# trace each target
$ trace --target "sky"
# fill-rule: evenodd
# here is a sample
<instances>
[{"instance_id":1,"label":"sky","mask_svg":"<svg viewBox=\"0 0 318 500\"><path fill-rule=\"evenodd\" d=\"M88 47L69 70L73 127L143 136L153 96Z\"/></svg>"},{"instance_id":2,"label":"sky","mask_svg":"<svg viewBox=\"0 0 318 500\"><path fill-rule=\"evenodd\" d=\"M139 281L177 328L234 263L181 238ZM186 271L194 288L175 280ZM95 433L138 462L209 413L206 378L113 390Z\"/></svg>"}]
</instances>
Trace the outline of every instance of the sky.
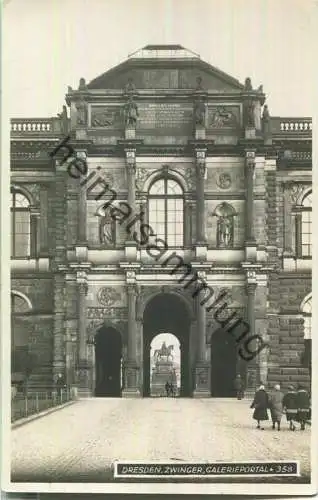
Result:
<instances>
[{"instance_id":1,"label":"sky","mask_svg":"<svg viewBox=\"0 0 318 500\"><path fill-rule=\"evenodd\" d=\"M288 117L312 116L314 83L314 74L317 70L314 42L317 31L318 0L100 0L5 0L2 19L3 29L2 37L3 77L4 97L10 117L43 117L54 116L61 110L68 85L77 88L80 77L84 77L87 82L126 59L128 54L148 44L168 44L177 43L199 54L202 59L243 82L247 76L251 77L254 88L263 83L271 115Z\"/></svg>"}]
</instances>

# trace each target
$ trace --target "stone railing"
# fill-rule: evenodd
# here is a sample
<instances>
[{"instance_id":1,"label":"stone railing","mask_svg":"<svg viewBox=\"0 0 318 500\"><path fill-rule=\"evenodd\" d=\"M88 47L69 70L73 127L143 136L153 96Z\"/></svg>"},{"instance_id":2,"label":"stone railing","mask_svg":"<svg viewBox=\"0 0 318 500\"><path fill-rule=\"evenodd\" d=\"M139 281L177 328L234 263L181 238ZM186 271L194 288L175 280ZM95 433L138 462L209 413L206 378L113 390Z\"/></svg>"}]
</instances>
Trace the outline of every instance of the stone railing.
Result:
<instances>
[{"instance_id":1,"label":"stone railing","mask_svg":"<svg viewBox=\"0 0 318 500\"><path fill-rule=\"evenodd\" d=\"M62 126L61 121L57 116L52 118L17 118L11 119L11 135L25 135L48 136L61 134L62 130Z\"/></svg>"},{"instance_id":2,"label":"stone railing","mask_svg":"<svg viewBox=\"0 0 318 500\"><path fill-rule=\"evenodd\" d=\"M312 119L307 117L303 118L295 118L275 117L271 117L271 131L273 135L294 135L305 136L303 135L311 136L312 132Z\"/></svg>"}]
</instances>

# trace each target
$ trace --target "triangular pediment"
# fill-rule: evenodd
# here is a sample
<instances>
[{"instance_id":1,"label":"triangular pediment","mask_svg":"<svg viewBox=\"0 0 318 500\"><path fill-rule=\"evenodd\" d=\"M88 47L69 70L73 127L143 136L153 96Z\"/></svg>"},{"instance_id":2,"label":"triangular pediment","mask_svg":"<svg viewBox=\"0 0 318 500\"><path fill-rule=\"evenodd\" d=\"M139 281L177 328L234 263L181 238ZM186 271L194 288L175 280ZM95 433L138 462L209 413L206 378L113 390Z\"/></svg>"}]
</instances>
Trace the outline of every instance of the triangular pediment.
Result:
<instances>
[{"instance_id":1,"label":"triangular pediment","mask_svg":"<svg viewBox=\"0 0 318 500\"><path fill-rule=\"evenodd\" d=\"M239 81L200 59L198 55L191 51L179 45L171 45L167 46L159 45L149 45L131 54L127 60L99 76L93 80L88 84L88 89L94 90L101 89L123 89L131 78L136 89L196 89L198 76L202 81L202 87L204 90L221 91L229 92L242 90L244 87Z\"/></svg>"}]
</instances>

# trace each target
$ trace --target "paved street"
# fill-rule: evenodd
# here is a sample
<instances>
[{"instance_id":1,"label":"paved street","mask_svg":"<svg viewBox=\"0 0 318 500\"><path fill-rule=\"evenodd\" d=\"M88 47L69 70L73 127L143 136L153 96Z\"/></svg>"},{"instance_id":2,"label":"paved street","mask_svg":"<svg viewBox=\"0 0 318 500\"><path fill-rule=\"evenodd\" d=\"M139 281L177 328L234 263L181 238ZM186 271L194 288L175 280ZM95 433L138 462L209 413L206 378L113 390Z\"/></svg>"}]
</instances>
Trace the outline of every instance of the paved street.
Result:
<instances>
[{"instance_id":1,"label":"paved street","mask_svg":"<svg viewBox=\"0 0 318 500\"><path fill-rule=\"evenodd\" d=\"M293 433L289 431L284 416L281 432L272 431L270 422L265 423L265 431L256 430L248 400L238 401L234 399L206 399L198 400L190 399L157 398L153 399L90 399L82 400L46 416L12 430L12 481L104 481L110 478L109 467L114 459L148 460L205 461L284 460L300 460L302 474L309 474L310 466L309 462L310 428L303 432L298 430Z\"/></svg>"}]
</instances>

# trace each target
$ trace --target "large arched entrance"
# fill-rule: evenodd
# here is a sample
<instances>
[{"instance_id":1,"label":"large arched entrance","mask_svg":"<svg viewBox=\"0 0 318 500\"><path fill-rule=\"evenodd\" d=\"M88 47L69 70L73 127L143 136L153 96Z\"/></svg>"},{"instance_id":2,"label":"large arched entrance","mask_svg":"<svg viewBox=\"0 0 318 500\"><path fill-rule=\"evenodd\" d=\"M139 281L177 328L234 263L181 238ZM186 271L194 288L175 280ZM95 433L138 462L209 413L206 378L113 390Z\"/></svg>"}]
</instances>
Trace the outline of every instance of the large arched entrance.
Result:
<instances>
[{"instance_id":1,"label":"large arched entrance","mask_svg":"<svg viewBox=\"0 0 318 500\"><path fill-rule=\"evenodd\" d=\"M167 332L167 333L158 334L152 339L150 347L150 366L151 370L150 391L150 395L153 397L164 396L177 396L180 394L181 370L181 357L180 342L176 336ZM167 381L170 385L170 388L167 388Z\"/></svg>"},{"instance_id":2,"label":"large arched entrance","mask_svg":"<svg viewBox=\"0 0 318 500\"><path fill-rule=\"evenodd\" d=\"M235 396L235 388L234 383L237 371L237 345L234 336L229 333L226 329L219 328L216 332L213 333L211 340L211 395L214 397L231 397Z\"/></svg>"},{"instance_id":3,"label":"large arched entrance","mask_svg":"<svg viewBox=\"0 0 318 500\"><path fill-rule=\"evenodd\" d=\"M180 396L191 396L191 372L189 354L190 318L189 310L183 300L174 294L166 293L162 293L154 297L147 305L144 312L143 325L143 396L148 398L151 394L150 382L151 378L150 351L152 340L159 334L168 332L176 337L180 343L180 363L181 367L180 378Z\"/></svg>"},{"instance_id":4,"label":"large arched entrance","mask_svg":"<svg viewBox=\"0 0 318 500\"><path fill-rule=\"evenodd\" d=\"M122 341L120 333L115 328L104 326L98 330L95 336L95 365L96 373L95 396L102 397L120 397L122 388Z\"/></svg>"}]
</instances>

